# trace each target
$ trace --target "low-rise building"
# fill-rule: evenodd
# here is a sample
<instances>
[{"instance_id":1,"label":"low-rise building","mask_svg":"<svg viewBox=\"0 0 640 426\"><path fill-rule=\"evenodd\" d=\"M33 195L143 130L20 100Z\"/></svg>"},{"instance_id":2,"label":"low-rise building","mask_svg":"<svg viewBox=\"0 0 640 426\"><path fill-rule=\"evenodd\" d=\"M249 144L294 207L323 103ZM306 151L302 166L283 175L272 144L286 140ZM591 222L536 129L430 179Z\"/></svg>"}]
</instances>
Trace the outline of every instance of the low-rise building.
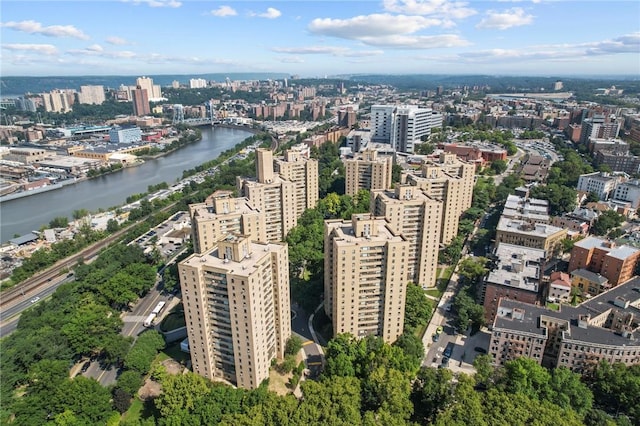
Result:
<instances>
[{"instance_id":1,"label":"low-rise building","mask_svg":"<svg viewBox=\"0 0 640 426\"><path fill-rule=\"evenodd\" d=\"M579 293L588 296L594 296L610 289L611 287L607 278L595 272L590 271L586 269L580 268L571 272L571 284L573 288L576 288Z\"/></svg>"},{"instance_id":2,"label":"low-rise building","mask_svg":"<svg viewBox=\"0 0 640 426\"><path fill-rule=\"evenodd\" d=\"M507 361L524 356L530 357L539 363L550 368L565 367L577 373L585 373L590 371L602 361L632 365L640 364L640 320L638 308L640 304L640 278L636 277L623 284L588 300L577 306L562 305L556 310L504 298L500 300L497 314L493 323L489 351L496 365L502 365Z\"/></svg>"},{"instance_id":3,"label":"low-rise building","mask_svg":"<svg viewBox=\"0 0 640 426\"><path fill-rule=\"evenodd\" d=\"M547 300L553 302L569 302L571 297L571 291L572 285L570 276L566 273L557 271L551 274L548 285L548 289Z\"/></svg>"},{"instance_id":4,"label":"low-rise building","mask_svg":"<svg viewBox=\"0 0 640 426\"><path fill-rule=\"evenodd\" d=\"M496 260L496 268L489 273L485 280L481 297L483 301L485 316L488 324L492 323L497 311L498 301L504 297L534 304L541 301L541 286L542 270L545 259L545 254L544 250L503 243L498 243L494 256Z\"/></svg>"},{"instance_id":5,"label":"low-rise building","mask_svg":"<svg viewBox=\"0 0 640 426\"><path fill-rule=\"evenodd\" d=\"M640 259L640 249L625 245L618 246L615 242L595 237L589 237L575 243L571 253L568 271L572 272L577 269L584 269L601 274L608 279L612 287L628 280L634 275L635 269Z\"/></svg>"},{"instance_id":6,"label":"low-rise building","mask_svg":"<svg viewBox=\"0 0 640 426\"><path fill-rule=\"evenodd\" d=\"M503 216L498 223L496 233L496 243L505 243L544 250L548 259L554 256L560 251L562 240L566 238L567 230L550 225L542 224L536 224L521 220L505 218Z\"/></svg>"},{"instance_id":7,"label":"low-rise building","mask_svg":"<svg viewBox=\"0 0 640 426\"><path fill-rule=\"evenodd\" d=\"M516 195L509 195L505 203L502 216L504 218L523 220L532 223L549 224L550 218L548 214L549 204L547 200L538 199L526 197L520 197Z\"/></svg>"}]
</instances>

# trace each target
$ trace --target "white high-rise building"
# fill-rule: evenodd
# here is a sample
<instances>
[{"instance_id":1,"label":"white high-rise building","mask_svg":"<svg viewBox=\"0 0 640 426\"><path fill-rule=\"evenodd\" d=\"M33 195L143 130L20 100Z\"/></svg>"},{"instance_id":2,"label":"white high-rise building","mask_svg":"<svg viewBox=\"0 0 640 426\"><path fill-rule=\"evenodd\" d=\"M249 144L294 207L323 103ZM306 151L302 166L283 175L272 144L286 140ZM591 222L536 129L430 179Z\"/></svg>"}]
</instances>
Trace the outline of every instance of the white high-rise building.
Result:
<instances>
[{"instance_id":1,"label":"white high-rise building","mask_svg":"<svg viewBox=\"0 0 640 426\"><path fill-rule=\"evenodd\" d=\"M99 105L105 102L105 93L103 85L88 85L86 86L81 86L78 95L78 102L81 104L97 104Z\"/></svg>"},{"instance_id":2,"label":"white high-rise building","mask_svg":"<svg viewBox=\"0 0 640 426\"><path fill-rule=\"evenodd\" d=\"M149 99L149 101L153 102L157 102L163 100L161 89L160 85L153 85L153 79L148 77L143 77L136 78L136 86L140 86L141 89L146 89Z\"/></svg>"},{"instance_id":3,"label":"white high-rise building","mask_svg":"<svg viewBox=\"0 0 640 426\"><path fill-rule=\"evenodd\" d=\"M391 139L393 116L396 106L392 105L373 105L371 108L370 124L371 128L371 142L379 142L390 143Z\"/></svg>"},{"instance_id":4,"label":"white high-rise building","mask_svg":"<svg viewBox=\"0 0 640 426\"><path fill-rule=\"evenodd\" d=\"M207 81L206 79L198 78L196 79L190 79L189 83L189 87L193 89L194 88L206 88L207 86Z\"/></svg>"},{"instance_id":5,"label":"white high-rise building","mask_svg":"<svg viewBox=\"0 0 640 426\"><path fill-rule=\"evenodd\" d=\"M396 151L412 153L416 145L421 142L422 137L430 135L432 127L433 128L442 126L442 115L429 108L423 108L413 105L396 106L392 105L373 105L371 108L371 138L372 142L377 142L390 143Z\"/></svg>"}]
</instances>

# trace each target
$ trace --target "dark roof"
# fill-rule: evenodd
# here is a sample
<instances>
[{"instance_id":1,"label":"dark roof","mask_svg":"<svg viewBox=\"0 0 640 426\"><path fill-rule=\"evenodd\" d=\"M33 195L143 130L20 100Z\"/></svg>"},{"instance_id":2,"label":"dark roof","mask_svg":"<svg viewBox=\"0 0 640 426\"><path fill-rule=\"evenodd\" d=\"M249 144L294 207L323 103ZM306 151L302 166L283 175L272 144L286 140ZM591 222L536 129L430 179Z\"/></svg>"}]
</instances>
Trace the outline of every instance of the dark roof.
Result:
<instances>
[{"instance_id":1,"label":"dark roof","mask_svg":"<svg viewBox=\"0 0 640 426\"><path fill-rule=\"evenodd\" d=\"M602 284L606 283L608 280L607 278L599 274L580 268L582 269L577 269L571 272L571 276L576 275L586 279L593 283Z\"/></svg>"},{"instance_id":2,"label":"dark roof","mask_svg":"<svg viewBox=\"0 0 640 426\"><path fill-rule=\"evenodd\" d=\"M22 245L31 242L35 241L39 238L37 234L31 233L29 233L9 240L9 242L15 245Z\"/></svg>"}]
</instances>

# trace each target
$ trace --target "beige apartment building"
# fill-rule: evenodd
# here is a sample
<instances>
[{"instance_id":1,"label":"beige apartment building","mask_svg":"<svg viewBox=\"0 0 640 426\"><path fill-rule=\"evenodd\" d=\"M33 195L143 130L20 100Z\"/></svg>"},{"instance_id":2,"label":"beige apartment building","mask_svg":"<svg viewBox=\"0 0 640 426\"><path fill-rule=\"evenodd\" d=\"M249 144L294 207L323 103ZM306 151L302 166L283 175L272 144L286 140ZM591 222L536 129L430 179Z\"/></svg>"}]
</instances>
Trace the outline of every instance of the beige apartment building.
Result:
<instances>
[{"instance_id":1,"label":"beige apartment building","mask_svg":"<svg viewBox=\"0 0 640 426\"><path fill-rule=\"evenodd\" d=\"M284 158L279 158L274 161L275 170L282 178L293 182L295 186L296 203L297 213L299 217L306 209L315 208L319 198L318 171L318 161L314 159L305 158L301 150L293 148L285 151Z\"/></svg>"},{"instance_id":2,"label":"beige apartment building","mask_svg":"<svg viewBox=\"0 0 640 426\"><path fill-rule=\"evenodd\" d=\"M510 219L503 216L498 223L496 231L496 243L504 243L545 250L546 254L546 258L549 259L554 256L560 251L562 240L566 239L567 230L550 225L529 222L524 220Z\"/></svg>"},{"instance_id":3,"label":"beige apartment building","mask_svg":"<svg viewBox=\"0 0 640 426\"><path fill-rule=\"evenodd\" d=\"M418 284L425 289L436 286L436 277L443 205L442 201L430 197L421 189L414 186L397 184L393 190L374 190L371 195L371 211L374 216L386 218L389 223L389 227L396 233L405 237L410 242L407 259L406 281Z\"/></svg>"},{"instance_id":4,"label":"beige apartment building","mask_svg":"<svg viewBox=\"0 0 640 426\"><path fill-rule=\"evenodd\" d=\"M193 372L211 380L223 379L241 388L255 389L268 377L272 358L283 358L286 341L291 335L291 321L289 291L288 248L284 243L252 243L247 236L230 234L211 250L201 254L195 253L179 264L179 273Z\"/></svg>"},{"instance_id":5,"label":"beige apartment building","mask_svg":"<svg viewBox=\"0 0 640 426\"><path fill-rule=\"evenodd\" d=\"M441 224L440 243L447 244L457 235L459 219L463 212L471 207L475 172L475 165L459 160L455 154L442 153L438 161L430 160L423 163L420 170L416 173L405 173L402 177L402 183L406 183L423 189L428 196L443 202L443 213Z\"/></svg>"},{"instance_id":6,"label":"beige apartment building","mask_svg":"<svg viewBox=\"0 0 640 426\"><path fill-rule=\"evenodd\" d=\"M393 161L392 157L378 157L377 150L367 149L357 155L352 159L344 160L346 177L345 175L346 194L352 196L356 195L359 190L364 189L371 191L379 189L382 190L391 188L392 180L392 171Z\"/></svg>"},{"instance_id":7,"label":"beige apartment building","mask_svg":"<svg viewBox=\"0 0 640 426\"><path fill-rule=\"evenodd\" d=\"M297 218L303 212L298 212L297 207L296 184L289 180L284 179L274 172L273 153L266 149L256 149L256 158L257 179L237 177L237 184L239 193L250 201L256 209L263 213L265 217L266 235L267 241L283 241L290 230L297 225Z\"/></svg>"},{"instance_id":8,"label":"beige apartment building","mask_svg":"<svg viewBox=\"0 0 640 426\"><path fill-rule=\"evenodd\" d=\"M370 214L354 214L351 221L339 220L325 220L325 257L324 306L326 314L332 319L334 334L349 333L359 338L371 335L382 337L385 342L392 343L403 333L404 320L407 262L410 244L406 238L392 231L387 220L374 217Z\"/></svg>"},{"instance_id":9,"label":"beige apartment building","mask_svg":"<svg viewBox=\"0 0 640 426\"><path fill-rule=\"evenodd\" d=\"M496 365L503 365L506 361L523 356L527 356L548 367L565 367L579 373L587 372L603 360L613 363L620 362L629 365L640 364L640 319L638 315L638 306L640 306L640 278L636 277L623 284L590 299L575 307L563 304L558 311L544 307L504 298L500 300L497 314L493 323L489 352Z\"/></svg>"},{"instance_id":10,"label":"beige apartment building","mask_svg":"<svg viewBox=\"0 0 640 426\"><path fill-rule=\"evenodd\" d=\"M191 219L192 239L195 253L203 253L212 249L219 241L230 233L247 235L251 241L267 242L265 217L260 211L256 210L246 198L233 198L231 191L220 190L215 192L206 199L204 203L189 204L189 211Z\"/></svg>"}]
</instances>

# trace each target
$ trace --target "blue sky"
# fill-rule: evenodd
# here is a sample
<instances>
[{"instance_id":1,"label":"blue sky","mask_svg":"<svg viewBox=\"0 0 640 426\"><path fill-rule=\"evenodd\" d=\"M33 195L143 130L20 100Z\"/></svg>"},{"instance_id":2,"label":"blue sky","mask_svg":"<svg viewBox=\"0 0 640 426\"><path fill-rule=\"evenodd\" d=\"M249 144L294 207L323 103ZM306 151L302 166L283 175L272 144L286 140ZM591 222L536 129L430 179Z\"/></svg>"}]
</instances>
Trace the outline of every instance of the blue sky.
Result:
<instances>
[{"instance_id":1,"label":"blue sky","mask_svg":"<svg viewBox=\"0 0 640 426\"><path fill-rule=\"evenodd\" d=\"M486 74L499 75L597 75L640 74L640 1L505 0L483 1L416 0L340 1L231 1L177 0L67 1L1 0L0 12L1 76L191 74L246 72L282 72L306 77L362 73Z\"/></svg>"}]
</instances>

